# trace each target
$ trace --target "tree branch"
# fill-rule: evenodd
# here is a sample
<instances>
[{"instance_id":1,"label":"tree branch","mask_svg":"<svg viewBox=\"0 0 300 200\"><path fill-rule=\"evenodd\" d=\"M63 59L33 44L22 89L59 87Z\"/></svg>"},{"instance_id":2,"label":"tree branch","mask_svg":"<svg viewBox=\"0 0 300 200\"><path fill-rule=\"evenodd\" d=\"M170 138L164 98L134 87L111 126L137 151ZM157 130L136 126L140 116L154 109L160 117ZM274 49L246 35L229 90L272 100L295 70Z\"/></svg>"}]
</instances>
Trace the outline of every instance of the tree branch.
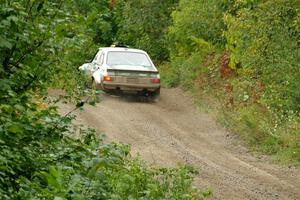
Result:
<instances>
[{"instance_id":1,"label":"tree branch","mask_svg":"<svg viewBox=\"0 0 300 200\"><path fill-rule=\"evenodd\" d=\"M36 46L29 48L25 53L24 52L22 56L20 56L18 60L14 63L9 63L9 64L14 66L15 67L20 69L20 65L19 67L20 62L21 62L31 53L37 49L43 44L44 40L42 40L38 42Z\"/></svg>"}]
</instances>

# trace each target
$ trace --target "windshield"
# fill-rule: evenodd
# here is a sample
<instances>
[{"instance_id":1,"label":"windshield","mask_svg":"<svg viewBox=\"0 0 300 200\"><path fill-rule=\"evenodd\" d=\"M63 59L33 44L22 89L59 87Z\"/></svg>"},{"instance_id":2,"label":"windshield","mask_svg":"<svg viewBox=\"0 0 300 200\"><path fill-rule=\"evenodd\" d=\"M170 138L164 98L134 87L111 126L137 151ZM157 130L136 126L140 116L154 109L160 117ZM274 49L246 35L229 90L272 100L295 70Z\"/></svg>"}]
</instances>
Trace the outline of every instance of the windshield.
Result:
<instances>
[{"instance_id":1,"label":"windshield","mask_svg":"<svg viewBox=\"0 0 300 200\"><path fill-rule=\"evenodd\" d=\"M144 53L128 52L119 52L111 51L113 52L108 52L107 60L107 64L111 66L118 65L125 65L142 66L148 69L148 70L152 70L154 69L151 63L148 58Z\"/></svg>"}]
</instances>

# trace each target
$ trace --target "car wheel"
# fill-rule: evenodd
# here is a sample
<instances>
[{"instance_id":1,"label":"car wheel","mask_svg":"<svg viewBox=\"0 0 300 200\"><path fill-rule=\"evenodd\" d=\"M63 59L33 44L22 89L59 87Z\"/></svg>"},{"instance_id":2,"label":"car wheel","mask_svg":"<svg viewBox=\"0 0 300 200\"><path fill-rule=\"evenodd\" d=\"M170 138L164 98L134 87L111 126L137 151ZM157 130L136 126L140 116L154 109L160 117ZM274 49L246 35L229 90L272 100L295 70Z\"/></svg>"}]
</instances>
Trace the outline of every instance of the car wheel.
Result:
<instances>
[{"instance_id":1,"label":"car wheel","mask_svg":"<svg viewBox=\"0 0 300 200\"><path fill-rule=\"evenodd\" d=\"M160 95L160 88L159 88L153 92L151 96L155 97L159 97Z\"/></svg>"},{"instance_id":2,"label":"car wheel","mask_svg":"<svg viewBox=\"0 0 300 200\"><path fill-rule=\"evenodd\" d=\"M155 102L159 100L160 96L160 88L155 91L151 92L149 96L147 97L150 102Z\"/></svg>"},{"instance_id":3,"label":"car wheel","mask_svg":"<svg viewBox=\"0 0 300 200\"><path fill-rule=\"evenodd\" d=\"M92 84L91 84L93 89L98 90L102 90L103 89L101 85L102 84L97 84L94 79L93 77L92 79Z\"/></svg>"}]
</instances>

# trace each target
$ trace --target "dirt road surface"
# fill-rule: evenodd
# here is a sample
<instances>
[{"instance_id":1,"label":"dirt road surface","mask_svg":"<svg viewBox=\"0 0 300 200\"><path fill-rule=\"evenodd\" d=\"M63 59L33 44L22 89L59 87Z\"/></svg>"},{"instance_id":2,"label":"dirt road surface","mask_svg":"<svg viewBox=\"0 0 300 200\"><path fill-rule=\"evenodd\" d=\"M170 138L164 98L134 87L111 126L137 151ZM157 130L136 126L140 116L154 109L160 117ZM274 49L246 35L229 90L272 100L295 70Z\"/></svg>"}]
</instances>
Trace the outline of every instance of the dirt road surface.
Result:
<instances>
[{"instance_id":1,"label":"dirt road surface","mask_svg":"<svg viewBox=\"0 0 300 200\"><path fill-rule=\"evenodd\" d=\"M293 167L290 168L271 164L265 156L253 156L241 142L218 125L208 114L199 112L194 104L191 97L180 89L175 89L163 89L160 100L153 103L144 103L136 101L136 99L124 96L117 96L105 94L101 103L95 107L86 105L84 111L77 111L78 122L93 127L100 133L106 134L108 141L115 141L132 145L132 154L139 153L142 158L152 165L165 166L175 166L179 163L190 164L201 170L195 181L195 185L202 189L213 188L213 195L212 199L249 199L253 200L257 199L300 200L300 170ZM60 112L65 113L74 108L72 105L63 105Z\"/></svg>"}]
</instances>

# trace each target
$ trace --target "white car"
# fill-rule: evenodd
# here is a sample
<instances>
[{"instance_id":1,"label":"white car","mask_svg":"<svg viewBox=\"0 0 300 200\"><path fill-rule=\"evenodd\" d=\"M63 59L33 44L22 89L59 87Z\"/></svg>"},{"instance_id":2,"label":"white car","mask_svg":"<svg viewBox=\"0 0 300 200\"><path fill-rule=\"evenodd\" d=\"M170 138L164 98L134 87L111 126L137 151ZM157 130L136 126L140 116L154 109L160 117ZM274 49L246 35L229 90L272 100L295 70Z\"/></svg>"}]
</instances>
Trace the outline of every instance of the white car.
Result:
<instances>
[{"instance_id":1,"label":"white car","mask_svg":"<svg viewBox=\"0 0 300 200\"><path fill-rule=\"evenodd\" d=\"M160 77L159 73L157 69L151 60L148 54L144 51L136 49L116 47L106 47L104 48L100 48L91 63L86 63L79 67L79 69L86 72L86 74L90 75L94 84L97 88L105 91L109 91L114 90L121 91L129 93L135 93L147 96L151 96L155 97L160 94Z\"/></svg>"}]
</instances>

